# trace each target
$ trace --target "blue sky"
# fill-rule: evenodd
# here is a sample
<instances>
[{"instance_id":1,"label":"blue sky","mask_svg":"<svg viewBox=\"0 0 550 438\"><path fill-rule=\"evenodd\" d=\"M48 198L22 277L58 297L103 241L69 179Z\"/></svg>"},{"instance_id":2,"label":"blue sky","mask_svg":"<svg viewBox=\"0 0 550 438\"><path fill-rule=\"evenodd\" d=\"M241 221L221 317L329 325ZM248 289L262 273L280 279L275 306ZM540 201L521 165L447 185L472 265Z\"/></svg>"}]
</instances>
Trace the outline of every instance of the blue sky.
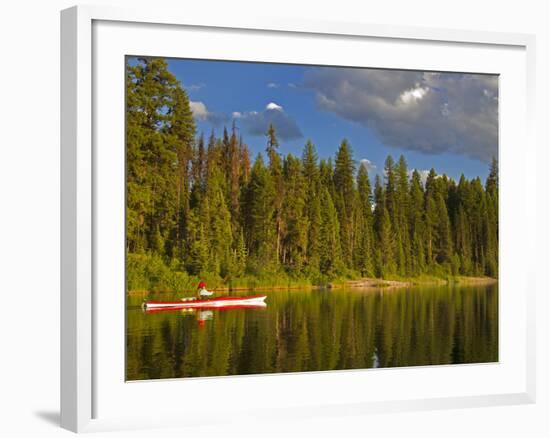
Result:
<instances>
[{"instance_id":1,"label":"blue sky","mask_svg":"<svg viewBox=\"0 0 550 438\"><path fill-rule=\"evenodd\" d=\"M396 159L403 153L410 168L425 170L434 167L438 173L445 173L457 180L462 172L467 178L487 177L489 159L497 154L498 134L498 80L497 76L464 74L309 66L278 64L169 59L169 68L188 92L198 128L207 137L213 128L219 136L225 124L229 129L234 120L253 156L265 150L265 130L271 121L279 133L281 154L300 155L306 141L311 138L321 158L333 157L342 139L347 138L353 148L355 161L369 160L371 176L382 171L385 157L391 153Z\"/></svg>"}]
</instances>

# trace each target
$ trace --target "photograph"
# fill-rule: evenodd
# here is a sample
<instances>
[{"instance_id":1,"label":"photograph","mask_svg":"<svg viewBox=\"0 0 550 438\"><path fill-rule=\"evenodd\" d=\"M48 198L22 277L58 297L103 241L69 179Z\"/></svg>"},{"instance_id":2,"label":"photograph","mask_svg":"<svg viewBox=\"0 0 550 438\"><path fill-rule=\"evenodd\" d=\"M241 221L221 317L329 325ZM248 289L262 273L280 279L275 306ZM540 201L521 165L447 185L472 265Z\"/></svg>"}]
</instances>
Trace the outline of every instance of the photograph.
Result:
<instances>
[{"instance_id":1,"label":"photograph","mask_svg":"<svg viewBox=\"0 0 550 438\"><path fill-rule=\"evenodd\" d=\"M387 69L371 66L310 65L227 60L187 59L129 55L125 56L125 246L126 279L125 300L125 381L490 363L499 362L499 74Z\"/></svg>"}]
</instances>

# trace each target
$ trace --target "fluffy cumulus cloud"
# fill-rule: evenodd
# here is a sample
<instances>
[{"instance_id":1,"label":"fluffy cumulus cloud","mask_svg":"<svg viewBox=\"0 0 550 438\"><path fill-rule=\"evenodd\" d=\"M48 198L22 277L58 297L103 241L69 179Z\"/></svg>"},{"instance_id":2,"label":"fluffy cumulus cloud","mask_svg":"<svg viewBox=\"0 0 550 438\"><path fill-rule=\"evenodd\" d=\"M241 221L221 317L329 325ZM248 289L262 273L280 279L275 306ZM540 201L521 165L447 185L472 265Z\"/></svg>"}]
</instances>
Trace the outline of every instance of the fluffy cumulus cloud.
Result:
<instances>
[{"instance_id":1,"label":"fluffy cumulus cloud","mask_svg":"<svg viewBox=\"0 0 550 438\"><path fill-rule=\"evenodd\" d=\"M190 101L189 104L194 117L199 120L207 120L209 112L208 111L206 106L203 102L197 101Z\"/></svg>"},{"instance_id":2,"label":"fluffy cumulus cloud","mask_svg":"<svg viewBox=\"0 0 550 438\"><path fill-rule=\"evenodd\" d=\"M377 166L368 159L365 158L360 160L360 166L362 166L370 173L375 172L377 168Z\"/></svg>"},{"instance_id":3,"label":"fluffy cumulus cloud","mask_svg":"<svg viewBox=\"0 0 550 438\"><path fill-rule=\"evenodd\" d=\"M263 136L267 131L270 124L274 125L278 137L282 140L290 140L297 139L302 137L302 133L297 123L291 116L287 114L282 106L274 102L270 102L266 106L263 111L235 112L232 115L234 119L238 119L241 125L250 135L259 136Z\"/></svg>"},{"instance_id":4,"label":"fluffy cumulus cloud","mask_svg":"<svg viewBox=\"0 0 550 438\"><path fill-rule=\"evenodd\" d=\"M200 121L205 121L210 122L213 126L218 126L229 121L230 117L226 114L214 112L209 111L207 107L203 102L199 101L190 101L189 104L194 117Z\"/></svg>"},{"instance_id":5,"label":"fluffy cumulus cloud","mask_svg":"<svg viewBox=\"0 0 550 438\"><path fill-rule=\"evenodd\" d=\"M279 105L273 102L271 102L266 105L266 110L274 110L281 111L282 113L283 109L282 106Z\"/></svg>"},{"instance_id":6,"label":"fluffy cumulus cloud","mask_svg":"<svg viewBox=\"0 0 550 438\"><path fill-rule=\"evenodd\" d=\"M323 109L334 113L345 119L362 124L374 130L382 142L388 146L435 154L448 152L462 155L488 162L497 155L498 141L498 76L387 70L343 69L312 69L307 72L304 79L304 85L316 93L318 105Z\"/></svg>"}]
</instances>

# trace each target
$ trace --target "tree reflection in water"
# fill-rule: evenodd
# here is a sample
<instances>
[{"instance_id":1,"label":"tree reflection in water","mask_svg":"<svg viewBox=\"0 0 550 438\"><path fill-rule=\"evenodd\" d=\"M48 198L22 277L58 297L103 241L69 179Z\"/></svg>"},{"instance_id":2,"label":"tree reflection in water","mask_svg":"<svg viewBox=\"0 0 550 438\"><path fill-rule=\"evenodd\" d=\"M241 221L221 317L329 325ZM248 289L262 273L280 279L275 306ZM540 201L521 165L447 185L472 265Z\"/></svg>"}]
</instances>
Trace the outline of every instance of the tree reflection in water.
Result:
<instances>
[{"instance_id":1,"label":"tree reflection in water","mask_svg":"<svg viewBox=\"0 0 550 438\"><path fill-rule=\"evenodd\" d=\"M265 309L202 310L143 313L139 308L139 298L129 297L127 315L127 380L287 372L492 362L498 361L498 285L470 287L439 287L368 291L353 290L269 291Z\"/></svg>"}]
</instances>

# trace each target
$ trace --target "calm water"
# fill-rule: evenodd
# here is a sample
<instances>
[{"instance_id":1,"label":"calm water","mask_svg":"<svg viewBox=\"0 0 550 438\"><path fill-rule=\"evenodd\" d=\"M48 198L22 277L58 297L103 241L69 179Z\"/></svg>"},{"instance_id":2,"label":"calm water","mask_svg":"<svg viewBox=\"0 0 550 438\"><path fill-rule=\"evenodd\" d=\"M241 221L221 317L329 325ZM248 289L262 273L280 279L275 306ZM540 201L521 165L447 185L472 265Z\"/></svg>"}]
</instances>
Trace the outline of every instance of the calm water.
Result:
<instances>
[{"instance_id":1,"label":"calm water","mask_svg":"<svg viewBox=\"0 0 550 438\"><path fill-rule=\"evenodd\" d=\"M327 370L487 362L498 362L498 285L470 287L419 287L395 290L276 291L267 293L267 308L202 311L169 311L151 314L144 313L140 307L143 296L129 296L127 312L127 380ZM162 300L176 298L174 294L157 294L148 298Z\"/></svg>"}]
</instances>

